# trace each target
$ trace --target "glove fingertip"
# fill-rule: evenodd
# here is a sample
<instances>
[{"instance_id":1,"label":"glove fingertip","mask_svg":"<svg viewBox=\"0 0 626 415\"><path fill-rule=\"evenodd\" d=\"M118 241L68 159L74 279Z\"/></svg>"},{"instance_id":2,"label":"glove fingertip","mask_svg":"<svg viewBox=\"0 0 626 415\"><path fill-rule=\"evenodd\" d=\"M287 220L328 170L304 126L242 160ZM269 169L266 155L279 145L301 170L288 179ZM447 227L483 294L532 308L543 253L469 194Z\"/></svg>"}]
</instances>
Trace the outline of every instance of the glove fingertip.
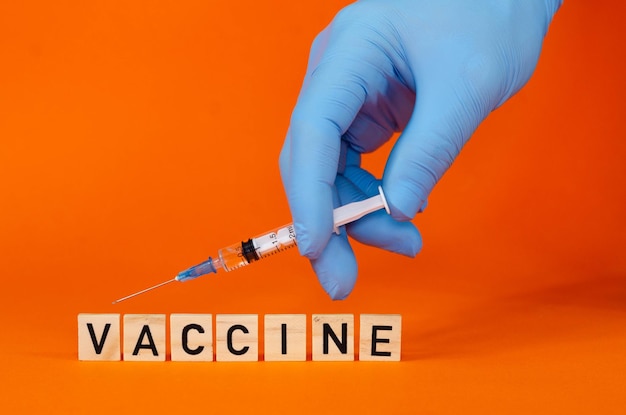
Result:
<instances>
[{"instance_id":1,"label":"glove fingertip","mask_svg":"<svg viewBox=\"0 0 626 415\"><path fill-rule=\"evenodd\" d=\"M422 239L418 229L412 222L401 222L395 220L385 213L381 211L370 214L358 221L347 225L348 232L353 238L362 243L409 257L415 257L420 251L422 247Z\"/></svg>"},{"instance_id":2,"label":"glove fingertip","mask_svg":"<svg viewBox=\"0 0 626 415\"><path fill-rule=\"evenodd\" d=\"M398 253L408 257L413 258L421 251L423 244L421 236L418 231L414 227L415 231L412 233L411 237L407 237L403 244L397 252Z\"/></svg>"},{"instance_id":3,"label":"glove fingertip","mask_svg":"<svg viewBox=\"0 0 626 415\"><path fill-rule=\"evenodd\" d=\"M333 300L341 300L346 298L352 291L356 283L358 269L355 256L348 242L346 234L340 235L333 235L330 240L323 253L317 258L311 261L312 266L323 289Z\"/></svg>"},{"instance_id":4,"label":"glove fingertip","mask_svg":"<svg viewBox=\"0 0 626 415\"><path fill-rule=\"evenodd\" d=\"M387 245L385 248L390 251L407 257L415 258L422 248L422 238L417 228L410 222L396 222L393 226L393 234L397 235L396 238L387 241Z\"/></svg>"},{"instance_id":5,"label":"glove fingertip","mask_svg":"<svg viewBox=\"0 0 626 415\"><path fill-rule=\"evenodd\" d=\"M324 289L332 300L344 300L352 291L355 283L349 284L342 284L337 281L330 281L326 284L322 285Z\"/></svg>"},{"instance_id":6,"label":"glove fingertip","mask_svg":"<svg viewBox=\"0 0 626 415\"><path fill-rule=\"evenodd\" d=\"M402 222L406 222L412 220L418 210L418 208L414 206L415 202L406 198L401 200L397 200L393 202L388 201L390 209L391 217L396 220Z\"/></svg>"},{"instance_id":7,"label":"glove fingertip","mask_svg":"<svg viewBox=\"0 0 626 415\"><path fill-rule=\"evenodd\" d=\"M330 267L320 264L318 260L313 260L312 264L322 287L332 300L343 300L351 293L356 283L357 275L357 271L356 262L340 268L332 266Z\"/></svg>"}]
</instances>

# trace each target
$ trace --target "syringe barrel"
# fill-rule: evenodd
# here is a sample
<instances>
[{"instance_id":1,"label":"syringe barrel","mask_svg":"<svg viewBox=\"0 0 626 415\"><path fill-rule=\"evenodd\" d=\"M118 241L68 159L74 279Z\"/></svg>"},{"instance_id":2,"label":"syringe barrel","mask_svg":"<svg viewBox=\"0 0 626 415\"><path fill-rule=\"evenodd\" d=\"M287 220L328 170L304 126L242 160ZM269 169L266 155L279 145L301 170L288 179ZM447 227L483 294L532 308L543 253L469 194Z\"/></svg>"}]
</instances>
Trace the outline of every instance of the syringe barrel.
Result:
<instances>
[{"instance_id":1,"label":"syringe barrel","mask_svg":"<svg viewBox=\"0 0 626 415\"><path fill-rule=\"evenodd\" d=\"M219 250L218 255L222 266L225 271L231 271L273 254L280 252L297 245L295 229L292 223L284 226L276 228L266 233L226 247Z\"/></svg>"}]
</instances>

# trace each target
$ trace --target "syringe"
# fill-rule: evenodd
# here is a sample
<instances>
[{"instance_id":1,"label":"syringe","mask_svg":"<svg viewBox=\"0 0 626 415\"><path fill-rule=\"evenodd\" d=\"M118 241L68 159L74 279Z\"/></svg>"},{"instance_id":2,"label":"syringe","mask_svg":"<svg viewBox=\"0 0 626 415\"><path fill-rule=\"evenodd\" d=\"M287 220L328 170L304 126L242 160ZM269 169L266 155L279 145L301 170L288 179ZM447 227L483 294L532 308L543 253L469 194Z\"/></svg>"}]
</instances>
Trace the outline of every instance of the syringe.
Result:
<instances>
[{"instance_id":1,"label":"syringe","mask_svg":"<svg viewBox=\"0 0 626 415\"><path fill-rule=\"evenodd\" d=\"M295 228L293 224L288 224L242 242L233 244L219 250L216 258L210 257L205 261L180 272L175 278L119 299L112 303L115 304L154 289L175 281L183 282L191 280L210 273L216 273L220 269L229 272L245 266L274 254L284 251L297 245ZM389 208L382 189L379 185L379 194L362 201L350 203L337 208L333 210L334 231L339 234L339 227L348 223L355 221L368 214L383 208L389 213Z\"/></svg>"}]
</instances>

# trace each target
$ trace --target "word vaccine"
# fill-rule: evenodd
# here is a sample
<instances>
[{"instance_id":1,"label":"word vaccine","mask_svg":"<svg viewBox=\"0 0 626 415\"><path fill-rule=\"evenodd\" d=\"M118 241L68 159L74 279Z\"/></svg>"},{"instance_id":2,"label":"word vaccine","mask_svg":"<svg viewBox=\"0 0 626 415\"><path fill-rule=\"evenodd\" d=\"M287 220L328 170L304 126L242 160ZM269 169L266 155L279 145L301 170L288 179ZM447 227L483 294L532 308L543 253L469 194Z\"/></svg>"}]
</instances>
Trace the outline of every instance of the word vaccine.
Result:
<instances>
[{"instance_id":1,"label":"word vaccine","mask_svg":"<svg viewBox=\"0 0 626 415\"><path fill-rule=\"evenodd\" d=\"M255 314L217 314L214 319L212 314L170 314L169 319L169 350L172 361L259 361L259 316ZM120 314L84 314L78 314L78 359L90 361L158 361L166 361L167 344L166 314L127 314L123 316L123 328ZM263 361L306 361L308 328L306 314L268 314L263 317ZM354 314L312 314L311 319L311 360L316 361L355 361ZM359 322L358 361L399 361L401 357L401 316L396 314L360 314Z\"/></svg>"}]
</instances>

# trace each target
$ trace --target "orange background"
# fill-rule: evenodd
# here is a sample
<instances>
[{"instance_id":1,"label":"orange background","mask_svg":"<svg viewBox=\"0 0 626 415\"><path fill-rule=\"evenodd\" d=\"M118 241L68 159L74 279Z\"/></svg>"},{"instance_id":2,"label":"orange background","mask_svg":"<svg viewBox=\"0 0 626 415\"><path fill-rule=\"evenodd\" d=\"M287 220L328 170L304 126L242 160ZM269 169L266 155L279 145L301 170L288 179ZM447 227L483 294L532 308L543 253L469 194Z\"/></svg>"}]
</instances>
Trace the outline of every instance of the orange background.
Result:
<instances>
[{"instance_id":1,"label":"orange background","mask_svg":"<svg viewBox=\"0 0 626 415\"><path fill-rule=\"evenodd\" d=\"M536 74L525 89L487 119L430 197L428 210L415 219L423 234L424 250L413 260L357 245L360 268L358 285L347 301L331 302L321 290L306 260L291 252L230 274L222 273L183 284L175 284L113 307L111 300L167 279L226 245L290 221L276 160L305 68L311 40L348 1L198 2L65 1L53 2L1 2L0 11L0 269L4 275L0 296L0 408L6 413L130 413L207 411L289 413L378 413L623 413L626 403L626 137L624 124L626 9L624 1L566 1L550 29ZM79 312L160 313L400 313L404 316L402 363L94 363L77 361L76 316ZM381 172L388 148L364 160L374 171Z\"/></svg>"}]
</instances>

